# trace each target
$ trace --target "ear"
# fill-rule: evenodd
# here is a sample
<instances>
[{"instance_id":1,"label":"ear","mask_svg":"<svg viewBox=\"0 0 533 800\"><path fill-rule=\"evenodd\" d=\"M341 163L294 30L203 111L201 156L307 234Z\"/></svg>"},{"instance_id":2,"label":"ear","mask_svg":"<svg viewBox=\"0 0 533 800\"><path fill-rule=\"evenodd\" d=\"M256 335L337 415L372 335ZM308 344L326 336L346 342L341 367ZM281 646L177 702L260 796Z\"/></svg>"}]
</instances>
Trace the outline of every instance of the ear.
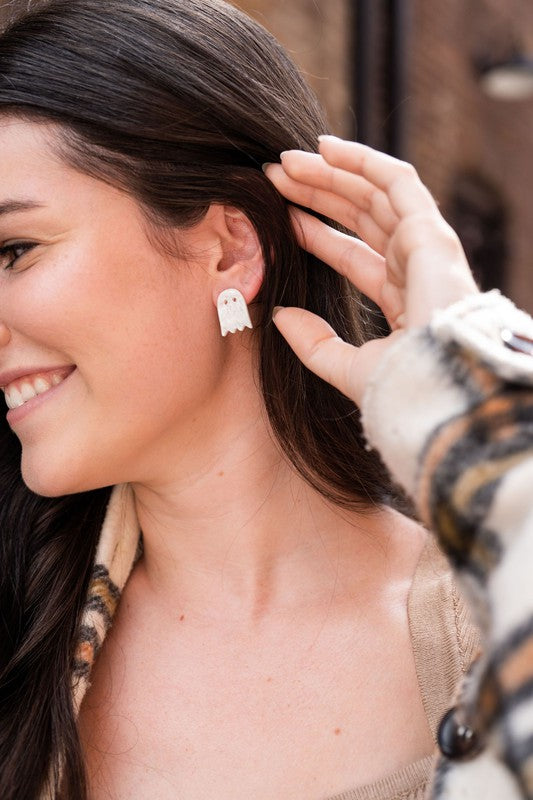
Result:
<instances>
[{"instance_id":1,"label":"ear","mask_svg":"<svg viewBox=\"0 0 533 800\"><path fill-rule=\"evenodd\" d=\"M214 274L213 300L216 307L220 292L231 288L240 290L247 304L255 298L262 284L265 270L263 253L256 231L248 217L240 210L227 206L218 206L215 213L217 217L216 224L220 245L220 256L216 264L216 274Z\"/></svg>"}]
</instances>

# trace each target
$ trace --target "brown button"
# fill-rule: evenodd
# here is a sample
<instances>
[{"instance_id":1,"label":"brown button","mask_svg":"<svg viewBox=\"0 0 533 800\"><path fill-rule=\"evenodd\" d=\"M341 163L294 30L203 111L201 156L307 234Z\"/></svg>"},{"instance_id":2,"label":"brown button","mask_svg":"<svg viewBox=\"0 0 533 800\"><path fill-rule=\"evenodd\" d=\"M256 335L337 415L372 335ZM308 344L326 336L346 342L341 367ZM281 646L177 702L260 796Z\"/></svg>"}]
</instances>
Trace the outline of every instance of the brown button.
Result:
<instances>
[{"instance_id":1,"label":"brown button","mask_svg":"<svg viewBox=\"0 0 533 800\"><path fill-rule=\"evenodd\" d=\"M449 710L443 718L439 726L437 739L439 747L443 755L452 760L466 760L472 758L479 753L482 748L479 736L473 729L462 723L457 718L457 708L454 707Z\"/></svg>"}]
</instances>

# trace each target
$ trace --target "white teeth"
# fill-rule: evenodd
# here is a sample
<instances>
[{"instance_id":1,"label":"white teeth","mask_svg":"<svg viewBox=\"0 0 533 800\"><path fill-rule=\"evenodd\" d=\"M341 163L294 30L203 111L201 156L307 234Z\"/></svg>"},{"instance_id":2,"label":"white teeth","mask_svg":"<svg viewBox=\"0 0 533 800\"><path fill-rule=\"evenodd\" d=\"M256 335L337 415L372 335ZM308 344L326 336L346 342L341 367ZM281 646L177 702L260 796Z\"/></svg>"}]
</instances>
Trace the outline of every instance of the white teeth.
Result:
<instances>
[{"instance_id":1,"label":"white teeth","mask_svg":"<svg viewBox=\"0 0 533 800\"><path fill-rule=\"evenodd\" d=\"M5 394L7 404L8 408L13 409L23 405L24 400L20 392L16 389L12 389L10 392Z\"/></svg>"},{"instance_id":2,"label":"white teeth","mask_svg":"<svg viewBox=\"0 0 533 800\"><path fill-rule=\"evenodd\" d=\"M35 380L33 385L38 395L39 394L43 393L49 389L50 387L49 383L43 378L40 377Z\"/></svg>"},{"instance_id":3,"label":"white teeth","mask_svg":"<svg viewBox=\"0 0 533 800\"><path fill-rule=\"evenodd\" d=\"M4 388L6 404L10 410L21 406L26 402L43 393L62 382L65 378L55 372L46 378L39 376L32 380L27 379L17 388L13 385Z\"/></svg>"},{"instance_id":4,"label":"white teeth","mask_svg":"<svg viewBox=\"0 0 533 800\"><path fill-rule=\"evenodd\" d=\"M20 391L22 398L24 402L29 400L36 396L36 392L30 383L25 382L20 386Z\"/></svg>"}]
</instances>

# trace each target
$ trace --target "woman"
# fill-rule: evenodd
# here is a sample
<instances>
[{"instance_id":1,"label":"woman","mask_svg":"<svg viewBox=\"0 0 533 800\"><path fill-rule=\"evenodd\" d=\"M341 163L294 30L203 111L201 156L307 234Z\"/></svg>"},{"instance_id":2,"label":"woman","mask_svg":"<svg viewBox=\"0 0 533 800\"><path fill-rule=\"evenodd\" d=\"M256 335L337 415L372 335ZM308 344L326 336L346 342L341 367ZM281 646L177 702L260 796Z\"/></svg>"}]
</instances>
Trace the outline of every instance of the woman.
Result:
<instances>
[{"instance_id":1,"label":"woman","mask_svg":"<svg viewBox=\"0 0 533 800\"><path fill-rule=\"evenodd\" d=\"M301 157L311 183L330 180L320 157L292 153L284 159L296 170L260 166L288 148L312 151L326 127L316 102L285 54L265 31L224 2L55 0L23 17L0 37L0 252L3 270L0 297L0 378L10 410L2 427L2 498L0 771L3 797L265 797L422 797L434 764L436 725L476 651L476 635L432 539L422 527L399 512L401 496L364 440L354 405L387 342L370 342L347 360L338 354L371 338L371 327L349 279L335 271L348 243L305 217L293 225L285 201L268 178L291 200L351 224L359 200L306 194L305 185L293 184ZM437 301L403 289L403 274L410 259L425 261L429 252L454 263L455 277L439 272L438 303L446 304L477 292L457 241L409 169L404 183L384 190L361 235L369 241L356 282L364 293L381 302L394 327L422 325ZM298 312L280 311L272 325L274 305L303 307L325 319L347 344L324 361L305 350L305 343L329 334L315 317L300 329ZM429 626L439 659L420 673ZM431 248L393 234L412 227L430 240ZM305 360L322 378L308 370L285 343L276 325ZM228 317L224 299L241 311ZM395 211L396 191L407 208ZM394 251L383 262L388 236Z\"/></svg>"}]
</instances>

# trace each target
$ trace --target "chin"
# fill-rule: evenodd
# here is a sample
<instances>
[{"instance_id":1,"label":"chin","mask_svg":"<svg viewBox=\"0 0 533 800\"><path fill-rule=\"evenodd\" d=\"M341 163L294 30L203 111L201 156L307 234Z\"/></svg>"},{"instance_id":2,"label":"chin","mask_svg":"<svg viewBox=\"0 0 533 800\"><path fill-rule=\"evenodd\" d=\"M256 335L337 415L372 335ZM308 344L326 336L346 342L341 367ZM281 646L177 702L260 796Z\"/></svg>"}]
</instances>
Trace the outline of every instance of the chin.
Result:
<instances>
[{"instance_id":1,"label":"chin","mask_svg":"<svg viewBox=\"0 0 533 800\"><path fill-rule=\"evenodd\" d=\"M30 491L39 496L51 498L64 496L77 493L77 490L72 488L67 482L49 481L43 476L37 476L33 473L29 475L22 471L23 482Z\"/></svg>"},{"instance_id":2,"label":"chin","mask_svg":"<svg viewBox=\"0 0 533 800\"><path fill-rule=\"evenodd\" d=\"M29 490L35 494L43 497L54 498L80 493L103 487L105 484L94 485L82 480L66 468L53 471L50 464L38 467L32 464L28 464L23 455L21 466L21 472L23 481Z\"/></svg>"}]
</instances>

